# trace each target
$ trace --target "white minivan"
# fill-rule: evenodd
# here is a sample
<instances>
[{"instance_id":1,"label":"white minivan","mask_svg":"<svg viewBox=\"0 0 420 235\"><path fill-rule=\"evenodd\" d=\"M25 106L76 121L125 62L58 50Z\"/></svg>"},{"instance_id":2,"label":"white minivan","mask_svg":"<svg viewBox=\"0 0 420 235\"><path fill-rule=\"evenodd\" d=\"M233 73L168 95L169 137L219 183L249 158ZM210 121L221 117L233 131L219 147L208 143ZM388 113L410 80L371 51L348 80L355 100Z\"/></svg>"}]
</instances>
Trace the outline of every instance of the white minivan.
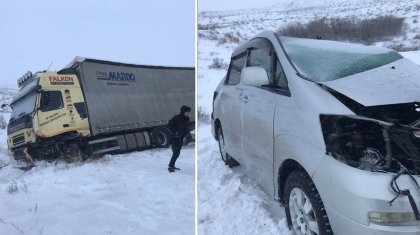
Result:
<instances>
[{"instance_id":1,"label":"white minivan","mask_svg":"<svg viewBox=\"0 0 420 235\"><path fill-rule=\"evenodd\" d=\"M247 169L258 182L262 189L284 205L289 226L297 234L328 234L363 235L386 234L420 234L420 126L420 67L393 50L382 48L341 42L295 38L279 36L272 32L264 32L235 48L227 74L213 94L212 131L219 144L221 155L227 165L232 166L239 164Z\"/></svg>"}]
</instances>

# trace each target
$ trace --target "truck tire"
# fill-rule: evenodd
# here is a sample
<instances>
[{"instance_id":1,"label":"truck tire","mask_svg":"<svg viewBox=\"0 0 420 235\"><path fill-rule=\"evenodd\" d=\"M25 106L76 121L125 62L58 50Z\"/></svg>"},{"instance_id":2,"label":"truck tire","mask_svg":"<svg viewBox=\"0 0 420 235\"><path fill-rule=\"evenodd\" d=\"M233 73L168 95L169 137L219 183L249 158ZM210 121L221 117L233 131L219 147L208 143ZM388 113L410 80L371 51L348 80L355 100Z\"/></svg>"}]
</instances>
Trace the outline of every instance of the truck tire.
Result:
<instances>
[{"instance_id":1,"label":"truck tire","mask_svg":"<svg viewBox=\"0 0 420 235\"><path fill-rule=\"evenodd\" d=\"M159 148L167 148L171 143L171 132L167 127L161 126L159 127L157 127L152 130L152 134L154 145Z\"/></svg>"},{"instance_id":2,"label":"truck tire","mask_svg":"<svg viewBox=\"0 0 420 235\"><path fill-rule=\"evenodd\" d=\"M83 162L86 158L86 155L78 143L72 142L70 143L69 143L64 146L63 147L62 153L62 157L65 161L75 163L79 163Z\"/></svg>"},{"instance_id":3,"label":"truck tire","mask_svg":"<svg viewBox=\"0 0 420 235\"><path fill-rule=\"evenodd\" d=\"M314 234L321 235L331 235L333 234L323 203L315 186L309 175L304 170L300 169L292 172L287 178L284 191L286 206L285 208L287 220L290 229L291 229L298 235L310 235Z\"/></svg>"},{"instance_id":4,"label":"truck tire","mask_svg":"<svg viewBox=\"0 0 420 235\"><path fill-rule=\"evenodd\" d=\"M223 132L222 127L220 127L217 129L217 133L219 148L220 154L222 159L225 163L227 166L231 167L239 165L239 163L225 151L225 144Z\"/></svg>"}]
</instances>

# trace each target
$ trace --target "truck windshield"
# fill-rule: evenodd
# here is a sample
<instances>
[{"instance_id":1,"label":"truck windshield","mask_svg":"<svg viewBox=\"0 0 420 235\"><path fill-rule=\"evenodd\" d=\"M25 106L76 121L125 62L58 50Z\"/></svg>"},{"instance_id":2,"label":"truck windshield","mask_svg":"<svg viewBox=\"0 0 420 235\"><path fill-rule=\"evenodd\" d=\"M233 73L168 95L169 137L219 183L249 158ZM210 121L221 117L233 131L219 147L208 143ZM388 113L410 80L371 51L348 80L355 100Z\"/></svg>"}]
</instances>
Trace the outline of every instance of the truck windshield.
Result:
<instances>
[{"instance_id":1,"label":"truck windshield","mask_svg":"<svg viewBox=\"0 0 420 235\"><path fill-rule=\"evenodd\" d=\"M14 119L26 114L33 112L34 110L36 98L36 92L35 92L28 94L13 103L13 108L12 113L10 119Z\"/></svg>"},{"instance_id":2,"label":"truck windshield","mask_svg":"<svg viewBox=\"0 0 420 235\"><path fill-rule=\"evenodd\" d=\"M322 40L305 39L299 38L287 37L281 36L280 40L291 61L301 75L310 80L317 82L324 82L331 81L376 68L380 67L398 60L403 57L395 51L380 47L366 46L350 43Z\"/></svg>"},{"instance_id":3,"label":"truck windshield","mask_svg":"<svg viewBox=\"0 0 420 235\"><path fill-rule=\"evenodd\" d=\"M12 113L10 119L11 120L34 111L36 99L37 89L39 81L39 78L36 78L28 83L28 84L21 88L17 95L11 103L11 105L13 108Z\"/></svg>"}]
</instances>

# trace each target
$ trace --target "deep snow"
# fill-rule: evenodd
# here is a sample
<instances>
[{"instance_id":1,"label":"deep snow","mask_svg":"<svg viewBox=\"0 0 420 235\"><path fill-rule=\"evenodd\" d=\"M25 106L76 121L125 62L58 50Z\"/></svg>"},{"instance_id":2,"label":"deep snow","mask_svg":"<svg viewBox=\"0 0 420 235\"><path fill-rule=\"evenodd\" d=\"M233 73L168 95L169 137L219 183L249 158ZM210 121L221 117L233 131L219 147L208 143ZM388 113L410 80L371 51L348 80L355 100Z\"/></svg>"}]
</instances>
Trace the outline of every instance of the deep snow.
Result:
<instances>
[{"instance_id":1,"label":"deep snow","mask_svg":"<svg viewBox=\"0 0 420 235\"><path fill-rule=\"evenodd\" d=\"M260 189L253 178L248 176L244 169L240 166L232 168L228 168L221 159L217 143L212 136L210 132L210 125L201 125L198 129L198 136L199 140L198 151L198 224L199 234L217 235L218 234L240 234L244 235L249 234L293 234L288 231L283 208Z\"/></svg>"},{"instance_id":2,"label":"deep snow","mask_svg":"<svg viewBox=\"0 0 420 235\"><path fill-rule=\"evenodd\" d=\"M181 151L177 164L181 171L169 174L167 167L171 154L170 149L156 149L117 155L107 155L101 159L88 161L79 166L58 162L49 163L45 161L38 162L36 167L27 172L13 168L9 165L0 169L0 234L10 235L31 234L63 235L84 234L183 234L194 234L195 215L194 191L195 157L194 145L189 145ZM2 129L0 133L0 167L8 163L6 140L6 132ZM6 119L11 114L5 113Z\"/></svg>"}]
</instances>

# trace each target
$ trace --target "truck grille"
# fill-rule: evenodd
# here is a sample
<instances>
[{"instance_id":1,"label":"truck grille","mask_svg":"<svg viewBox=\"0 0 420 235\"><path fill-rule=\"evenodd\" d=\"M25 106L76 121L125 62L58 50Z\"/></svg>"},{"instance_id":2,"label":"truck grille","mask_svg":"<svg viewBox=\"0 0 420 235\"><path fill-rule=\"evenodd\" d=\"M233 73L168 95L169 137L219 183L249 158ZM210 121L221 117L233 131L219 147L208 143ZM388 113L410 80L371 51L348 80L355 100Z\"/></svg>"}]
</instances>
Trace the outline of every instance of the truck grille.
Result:
<instances>
[{"instance_id":1,"label":"truck grille","mask_svg":"<svg viewBox=\"0 0 420 235\"><path fill-rule=\"evenodd\" d=\"M13 145L17 145L25 142L25 138L23 133L18 135L14 137L13 136L12 143L13 141Z\"/></svg>"}]
</instances>

